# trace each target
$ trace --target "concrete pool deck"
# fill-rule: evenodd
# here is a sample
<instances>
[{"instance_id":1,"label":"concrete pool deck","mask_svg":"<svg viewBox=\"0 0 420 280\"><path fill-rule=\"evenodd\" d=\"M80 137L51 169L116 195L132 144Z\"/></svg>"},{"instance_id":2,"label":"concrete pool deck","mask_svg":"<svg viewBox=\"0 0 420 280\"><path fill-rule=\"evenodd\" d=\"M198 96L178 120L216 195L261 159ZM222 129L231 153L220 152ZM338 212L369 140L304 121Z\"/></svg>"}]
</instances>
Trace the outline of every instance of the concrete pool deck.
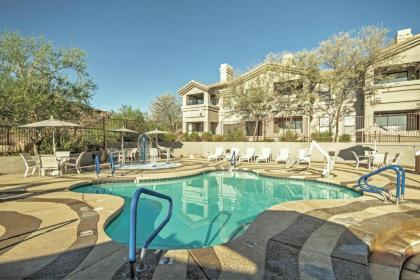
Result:
<instances>
[{"instance_id":1,"label":"concrete pool deck","mask_svg":"<svg viewBox=\"0 0 420 280\"><path fill-rule=\"evenodd\" d=\"M269 208L256 219L242 236L228 243L208 248L187 250L149 250L146 256L146 270L137 274L144 279L371 279L399 279L401 271L401 279L420 279L420 257L417 253L420 247L420 175L409 172L407 176L406 200L397 206L393 203L384 203L379 199L371 196L342 200L316 200L287 202ZM56 177L33 177L23 178L21 174L0 176L0 279L7 279L124 279L128 277L128 266L126 262L128 247L114 242L104 233L104 225L116 214L123 204L123 200L117 196L75 193L68 190L71 185L91 182L96 179L94 172L87 172L80 175L73 174ZM351 164L337 164L331 178L321 179L322 164L314 162L309 168L303 165L287 169L285 165L267 164L247 164L241 163L238 168L252 170L271 176L306 178L324 180L352 187L360 175L368 173L366 168L355 169ZM213 169L227 168L227 162L209 163L203 160L191 160L183 159L182 166L168 170L120 170L111 178L105 169L99 180L127 180L186 176ZM394 178L389 171L375 176L373 182L379 185L392 187ZM162 257L173 258L173 264L158 264Z\"/></svg>"}]
</instances>

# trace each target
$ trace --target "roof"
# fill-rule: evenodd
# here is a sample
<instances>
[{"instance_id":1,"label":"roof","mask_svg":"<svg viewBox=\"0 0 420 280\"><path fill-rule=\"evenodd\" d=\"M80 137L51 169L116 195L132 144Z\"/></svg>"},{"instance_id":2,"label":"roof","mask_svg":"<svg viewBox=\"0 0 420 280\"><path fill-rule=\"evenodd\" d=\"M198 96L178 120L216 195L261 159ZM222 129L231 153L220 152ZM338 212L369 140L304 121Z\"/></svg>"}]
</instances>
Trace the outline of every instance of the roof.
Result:
<instances>
[{"instance_id":1,"label":"roof","mask_svg":"<svg viewBox=\"0 0 420 280\"><path fill-rule=\"evenodd\" d=\"M204 91L208 91L209 87L206 85L200 82L193 80L192 80L178 90L178 94L183 95L187 92L193 88L197 88L202 90Z\"/></svg>"}]
</instances>

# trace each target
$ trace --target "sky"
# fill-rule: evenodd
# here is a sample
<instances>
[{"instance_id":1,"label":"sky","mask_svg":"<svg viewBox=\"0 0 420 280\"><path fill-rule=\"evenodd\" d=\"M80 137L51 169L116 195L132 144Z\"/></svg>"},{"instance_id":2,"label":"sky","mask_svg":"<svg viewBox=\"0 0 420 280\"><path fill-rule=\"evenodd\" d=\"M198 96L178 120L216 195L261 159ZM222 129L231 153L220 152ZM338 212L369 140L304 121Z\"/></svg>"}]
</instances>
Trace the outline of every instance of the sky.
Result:
<instances>
[{"instance_id":1,"label":"sky","mask_svg":"<svg viewBox=\"0 0 420 280\"><path fill-rule=\"evenodd\" d=\"M191 80L211 83L219 81L219 65L226 62L241 72L262 61L269 52L294 51L314 48L333 33L352 30L367 25L381 25L390 29L390 35L394 36L397 30L411 27L414 34L420 33L420 0L340 1L329 1L236 0L135 0L131 1L63 0L0 0L0 31L18 31L25 36L42 35L59 47L79 47L87 52L88 72L98 86L90 105L106 110L116 110L123 104L130 104L146 111L155 97L167 92L176 93L178 89Z\"/></svg>"}]
</instances>

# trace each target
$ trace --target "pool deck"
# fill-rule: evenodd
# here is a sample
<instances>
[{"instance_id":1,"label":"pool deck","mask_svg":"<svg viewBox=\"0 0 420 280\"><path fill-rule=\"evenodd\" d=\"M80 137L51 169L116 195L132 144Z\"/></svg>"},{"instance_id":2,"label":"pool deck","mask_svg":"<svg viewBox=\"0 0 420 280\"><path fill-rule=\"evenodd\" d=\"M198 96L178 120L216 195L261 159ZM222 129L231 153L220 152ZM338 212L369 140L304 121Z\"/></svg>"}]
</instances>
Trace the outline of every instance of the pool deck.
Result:
<instances>
[{"instance_id":1,"label":"pool deck","mask_svg":"<svg viewBox=\"0 0 420 280\"><path fill-rule=\"evenodd\" d=\"M391 202L385 203L376 197L368 196L343 200L317 200L288 202L271 207L259 216L242 236L228 243L208 248L187 250L149 250L146 256L146 270L136 273L142 279L356 279L413 279L420 279L420 195L420 175L408 171L406 183L406 199L398 206ZM33 177L23 178L21 174L0 176L0 279L124 279L128 278L127 247L114 242L104 233L104 225L116 214L123 204L123 200L117 196L75 193L67 190L72 185L90 182L96 179L94 172L85 172L80 175L74 174L55 177ZM287 168L281 164L249 164L241 163L237 169L245 169L272 176L302 178L328 181L350 187L354 186L359 176L368 172L364 167L356 170L352 164L338 164L329 179L321 178L322 165L318 163ZM229 167L226 161L208 163L204 160L194 160L182 159L182 166L168 170L118 170L115 177L110 177L107 169L100 176L99 180L129 180L193 175L200 172ZM374 176L373 183L393 188L394 177L390 171ZM158 264L163 257L171 258L172 264Z\"/></svg>"}]
</instances>

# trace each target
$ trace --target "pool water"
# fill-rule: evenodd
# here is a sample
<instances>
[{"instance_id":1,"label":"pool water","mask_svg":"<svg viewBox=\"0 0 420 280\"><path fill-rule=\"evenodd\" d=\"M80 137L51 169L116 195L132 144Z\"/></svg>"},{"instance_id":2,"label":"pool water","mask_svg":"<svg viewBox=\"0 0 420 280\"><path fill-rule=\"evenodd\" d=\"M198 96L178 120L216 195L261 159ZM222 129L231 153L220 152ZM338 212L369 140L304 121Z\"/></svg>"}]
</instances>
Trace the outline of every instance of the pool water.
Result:
<instances>
[{"instance_id":1,"label":"pool water","mask_svg":"<svg viewBox=\"0 0 420 280\"><path fill-rule=\"evenodd\" d=\"M337 186L311 181L277 179L260 176L249 172L239 172L216 171L180 179L155 181L136 184L132 183L116 183L92 185L77 187L74 191L84 193L100 193L117 195L124 198L125 202L123 211L107 225L106 232L113 240L128 245L129 235L129 221L131 198L133 194L138 188L142 187L154 190L170 196L173 201L173 213L172 218L151 244L150 248L170 249L193 248L210 246L225 243L241 235L255 218L266 209L279 203L296 200L325 199L340 199L361 196L357 192ZM138 205L138 216L137 242L139 246L143 245L148 236L161 222L165 218L168 208L167 201L145 195L142 195Z\"/></svg>"}]
</instances>

